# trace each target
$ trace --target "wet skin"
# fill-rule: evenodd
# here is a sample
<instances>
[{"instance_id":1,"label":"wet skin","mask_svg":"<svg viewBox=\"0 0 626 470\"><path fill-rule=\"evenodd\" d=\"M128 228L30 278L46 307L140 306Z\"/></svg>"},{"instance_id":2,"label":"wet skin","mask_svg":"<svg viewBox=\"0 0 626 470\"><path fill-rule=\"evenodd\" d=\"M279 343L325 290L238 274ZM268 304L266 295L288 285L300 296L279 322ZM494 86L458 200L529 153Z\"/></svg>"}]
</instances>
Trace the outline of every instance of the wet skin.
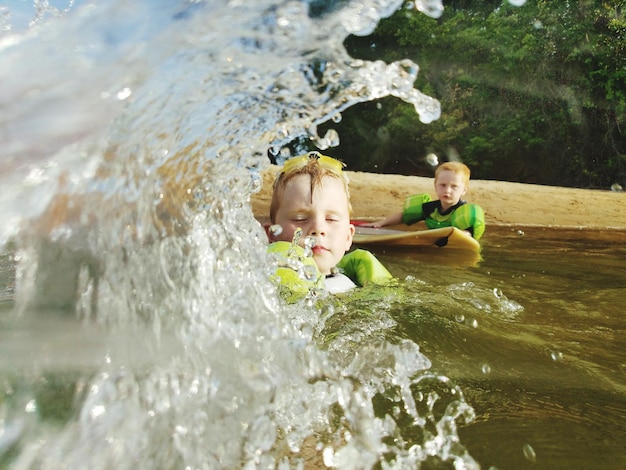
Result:
<instances>
[{"instance_id":1,"label":"wet skin","mask_svg":"<svg viewBox=\"0 0 626 470\"><path fill-rule=\"evenodd\" d=\"M270 241L292 241L294 233L298 227L302 229L302 236L300 243L303 247L305 236L316 236L316 244L313 248L313 257L321 273L325 275L330 274L331 270L339 261L351 246L355 228L350 222L348 198L342 181L332 177L324 177L319 185L311 192L310 175L303 174L296 176L288 182L283 195L281 204L277 211L274 223L282 226L282 233L275 235L270 235Z\"/></svg>"}]
</instances>

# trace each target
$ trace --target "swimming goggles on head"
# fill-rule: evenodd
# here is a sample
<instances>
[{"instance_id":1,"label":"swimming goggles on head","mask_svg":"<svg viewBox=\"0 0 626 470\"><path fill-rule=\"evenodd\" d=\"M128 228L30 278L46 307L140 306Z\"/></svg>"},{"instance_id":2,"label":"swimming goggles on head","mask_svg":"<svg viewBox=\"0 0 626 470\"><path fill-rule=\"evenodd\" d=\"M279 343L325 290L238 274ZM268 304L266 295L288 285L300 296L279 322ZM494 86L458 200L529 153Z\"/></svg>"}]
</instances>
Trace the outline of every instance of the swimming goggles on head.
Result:
<instances>
[{"instance_id":1,"label":"swimming goggles on head","mask_svg":"<svg viewBox=\"0 0 626 470\"><path fill-rule=\"evenodd\" d=\"M286 175L296 171L306 166L312 160L316 160L321 167L326 169L341 177L344 165L344 163L331 157L326 156L314 151L303 155L287 160L284 165L281 173Z\"/></svg>"}]
</instances>

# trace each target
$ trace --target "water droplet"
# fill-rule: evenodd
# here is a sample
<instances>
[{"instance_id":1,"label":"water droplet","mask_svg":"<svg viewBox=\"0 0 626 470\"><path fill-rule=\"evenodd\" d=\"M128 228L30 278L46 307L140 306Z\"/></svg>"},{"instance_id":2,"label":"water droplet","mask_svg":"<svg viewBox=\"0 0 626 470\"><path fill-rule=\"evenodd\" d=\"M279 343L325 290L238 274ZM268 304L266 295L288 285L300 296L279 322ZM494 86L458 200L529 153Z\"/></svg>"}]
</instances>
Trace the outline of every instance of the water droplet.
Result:
<instances>
[{"instance_id":1,"label":"water droplet","mask_svg":"<svg viewBox=\"0 0 626 470\"><path fill-rule=\"evenodd\" d=\"M563 359L563 353L560 351L553 350L552 352L551 350L551 357L553 361L558 361Z\"/></svg>"},{"instance_id":2,"label":"water droplet","mask_svg":"<svg viewBox=\"0 0 626 470\"><path fill-rule=\"evenodd\" d=\"M249 190L251 194L257 193L262 189L263 183L263 179L259 172L257 171L252 171L250 174Z\"/></svg>"},{"instance_id":3,"label":"water droplet","mask_svg":"<svg viewBox=\"0 0 626 470\"><path fill-rule=\"evenodd\" d=\"M339 146L340 142L340 140L338 132L334 129L329 129L325 134L323 140L323 141L325 145L325 149Z\"/></svg>"},{"instance_id":4,"label":"water droplet","mask_svg":"<svg viewBox=\"0 0 626 470\"><path fill-rule=\"evenodd\" d=\"M299 226L294 232L294 234L292 240L292 244L295 246L299 245L299 243L303 233L302 229Z\"/></svg>"},{"instance_id":5,"label":"water droplet","mask_svg":"<svg viewBox=\"0 0 626 470\"><path fill-rule=\"evenodd\" d=\"M106 408L102 405L96 405L91 408L89 414L91 418L98 418L104 414L105 414L106 410Z\"/></svg>"},{"instance_id":6,"label":"water droplet","mask_svg":"<svg viewBox=\"0 0 626 470\"><path fill-rule=\"evenodd\" d=\"M431 153L426 156L426 161L429 165L433 166L437 166L439 163L438 157L436 154L432 153Z\"/></svg>"},{"instance_id":7,"label":"water droplet","mask_svg":"<svg viewBox=\"0 0 626 470\"><path fill-rule=\"evenodd\" d=\"M37 411L37 402L33 399L32 399L26 404L25 409L25 411L28 413L33 413Z\"/></svg>"},{"instance_id":8,"label":"water droplet","mask_svg":"<svg viewBox=\"0 0 626 470\"><path fill-rule=\"evenodd\" d=\"M517 235L520 236L524 236L525 234L523 230L517 230Z\"/></svg>"},{"instance_id":9,"label":"water droplet","mask_svg":"<svg viewBox=\"0 0 626 470\"><path fill-rule=\"evenodd\" d=\"M279 155L281 150L282 149L278 146L271 146L268 150L268 152L270 155L275 157Z\"/></svg>"},{"instance_id":10,"label":"water droplet","mask_svg":"<svg viewBox=\"0 0 626 470\"><path fill-rule=\"evenodd\" d=\"M326 466L331 468L335 466L334 453L334 452L333 448L329 446L329 447L324 448L323 453L323 461Z\"/></svg>"},{"instance_id":11,"label":"water droplet","mask_svg":"<svg viewBox=\"0 0 626 470\"><path fill-rule=\"evenodd\" d=\"M313 256L312 255L312 249L317 243L317 238L314 236L306 236L304 240L304 256L309 257Z\"/></svg>"},{"instance_id":12,"label":"water droplet","mask_svg":"<svg viewBox=\"0 0 626 470\"><path fill-rule=\"evenodd\" d=\"M502 298L503 294L501 290L498 288L494 288L493 291L494 296L499 299Z\"/></svg>"},{"instance_id":13,"label":"water droplet","mask_svg":"<svg viewBox=\"0 0 626 470\"><path fill-rule=\"evenodd\" d=\"M526 0L508 0L511 5L520 7L523 6L526 2Z\"/></svg>"},{"instance_id":14,"label":"water droplet","mask_svg":"<svg viewBox=\"0 0 626 470\"><path fill-rule=\"evenodd\" d=\"M334 123L338 123L342 121L342 114L340 113L335 113L337 114L333 115L332 120Z\"/></svg>"},{"instance_id":15,"label":"water droplet","mask_svg":"<svg viewBox=\"0 0 626 470\"><path fill-rule=\"evenodd\" d=\"M460 323L463 323L465 319L464 315L460 314L458 314L455 316L455 320Z\"/></svg>"},{"instance_id":16,"label":"water droplet","mask_svg":"<svg viewBox=\"0 0 626 470\"><path fill-rule=\"evenodd\" d=\"M415 3L417 10L435 19L440 17L443 13L444 8L441 2L431 2L423 0L415 0Z\"/></svg>"},{"instance_id":17,"label":"water droplet","mask_svg":"<svg viewBox=\"0 0 626 470\"><path fill-rule=\"evenodd\" d=\"M487 364L483 364L481 368L483 374L487 375L488 374L491 372L491 369L489 365Z\"/></svg>"},{"instance_id":18,"label":"water droplet","mask_svg":"<svg viewBox=\"0 0 626 470\"><path fill-rule=\"evenodd\" d=\"M268 230L271 235L276 236L280 235L283 231L283 229L281 225L277 224L274 224L270 226Z\"/></svg>"},{"instance_id":19,"label":"water droplet","mask_svg":"<svg viewBox=\"0 0 626 470\"><path fill-rule=\"evenodd\" d=\"M327 304L322 307L322 313L321 317L325 319L330 317L334 315L335 311L335 307L331 304Z\"/></svg>"},{"instance_id":20,"label":"water droplet","mask_svg":"<svg viewBox=\"0 0 626 470\"><path fill-rule=\"evenodd\" d=\"M478 328L478 321L475 319L471 321L470 325L474 328Z\"/></svg>"},{"instance_id":21,"label":"water droplet","mask_svg":"<svg viewBox=\"0 0 626 470\"><path fill-rule=\"evenodd\" d=\"M611 191L619 192L624 190L620 184L615 183L610 187Z\"/></svg>"},{"instance_id":22,"label":"water droplet","mask_svg":"<svg viewBox=\"0 0 626 470\"><path fill-rule=\"evenodd\" d=\"M314 247L317 243L317 238L314 236L306 236L304 242L305 248L310 248Z\"/></svg>"},{"instance_id":23,"label":"water droplet","mask_svg":"<svg viewBox=\"0 0 626 470\"><path fill-rule=\"evenodd\" d=\"M536 454L533 448L530 444L525 444L523 447L523 453L525 458L529 461L535 463L536 461Z\"/></svg>"},{"instance_id":24,"label":"water droplet","mask_svg":"<svg viewBox=\"0 0 626 470\"><path fill-rule=\"evenodd\" d=\"M302 236L302 230L299 226L294 232L289 252L287 253L288 258L293 258L297 256L297 248L299 245L300 240Z\"/></svg>"},{"instance_id":25,"label":"water droplet","mask_svg":"<svg viewBox=\"0 0 626 470\"><path fill-rule=\"evenodd\" d=\"M317 270L316 266L315 266L308 265L303 268L303 273L306 280L313 281L316 279L317 275Z\"/></svg>"},{"instance_id":26,"label":"water droplet","mask_svg":"<svg viewBox=\"0 0 626 470\"><path fill-rule=\"evenodd\" d=\"M122 101L128 98L132 94L132 90L130 88L126 87L118 91L117 95L116 93L116 98L121 101Z\"/></svg>"}]
</instances>

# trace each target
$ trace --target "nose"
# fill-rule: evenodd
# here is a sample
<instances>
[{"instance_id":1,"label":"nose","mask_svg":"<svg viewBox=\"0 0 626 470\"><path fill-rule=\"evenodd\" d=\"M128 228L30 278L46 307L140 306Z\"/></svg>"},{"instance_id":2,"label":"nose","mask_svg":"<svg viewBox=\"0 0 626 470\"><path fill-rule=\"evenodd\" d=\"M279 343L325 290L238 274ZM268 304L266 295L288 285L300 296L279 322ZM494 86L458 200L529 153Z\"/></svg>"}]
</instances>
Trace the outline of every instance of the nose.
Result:
<instances>
[{"instance_id":1,"label":"nose","mask_svg":"<svg viewBox=\"0 0 626 470\"><path fill-rule=\"evenodd\" d=\"M314 217L310 226L309 229L308 235L316 236L325 235L326 228L325 217Z\"/></svg>"}]
</instances>

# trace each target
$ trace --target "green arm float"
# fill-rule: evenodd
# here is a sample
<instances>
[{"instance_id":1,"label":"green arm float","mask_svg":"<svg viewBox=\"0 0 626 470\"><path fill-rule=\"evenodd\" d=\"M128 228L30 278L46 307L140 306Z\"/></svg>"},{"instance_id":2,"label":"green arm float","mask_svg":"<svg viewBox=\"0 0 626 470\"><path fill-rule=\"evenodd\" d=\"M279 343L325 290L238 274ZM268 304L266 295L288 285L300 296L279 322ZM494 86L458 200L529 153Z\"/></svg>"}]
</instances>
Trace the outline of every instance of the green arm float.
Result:
<instances>
[{"instance_id":1,"label":"green arm float","mask_svg":"<svg viewBox=\"0 0 626 470\"><path fill-rule=\"evenodd\" d=\"M410 196L406 198L403 209L402 218L402 223L409 225L424 219L422 208L423 204L431 201L432 200L429 194L424 193Z\"/></svg>"},{"instance_id":2,"label":"green arm float","mask_svg":"<svg viewBox=\"0 0 626 470\"><path fill-rule=\"evenodd\" d=\"M373 254L368 251L361 249L357 249L344 255L337 265L344 273L347 276L359 285L363 286L371 282L379 284L384 282L393 278L391 274Z\"/></svg>"},{"instance_id":3,"label":"green arm float","mask_svg":"<svg viewBox=\"0 0 626 470\"><path fill-rule=\"evenodd\" d=\"M292 303L302 299L308 294L311 289L316 289L323 288L323 278L313 258L305 256L303 248L288 242L280 241L272 243L268 246L267 252L277 261L277 267L271 278L274 283L278 286L279 293L288 303Z\"/></svg>"},{"instance_id":4,"label":"green arm float","mask_svg":"<svg viewBox=\"0 0 626 470\"><path fill-rule=\"evenodd\" d=\"M452 226L456 227L462 230L470 230L474 239L479 240L485 231L485 219L484 212L481 207L475 204L464 204L455 210L450 219Z\"/></svg>"}]
</instances>

